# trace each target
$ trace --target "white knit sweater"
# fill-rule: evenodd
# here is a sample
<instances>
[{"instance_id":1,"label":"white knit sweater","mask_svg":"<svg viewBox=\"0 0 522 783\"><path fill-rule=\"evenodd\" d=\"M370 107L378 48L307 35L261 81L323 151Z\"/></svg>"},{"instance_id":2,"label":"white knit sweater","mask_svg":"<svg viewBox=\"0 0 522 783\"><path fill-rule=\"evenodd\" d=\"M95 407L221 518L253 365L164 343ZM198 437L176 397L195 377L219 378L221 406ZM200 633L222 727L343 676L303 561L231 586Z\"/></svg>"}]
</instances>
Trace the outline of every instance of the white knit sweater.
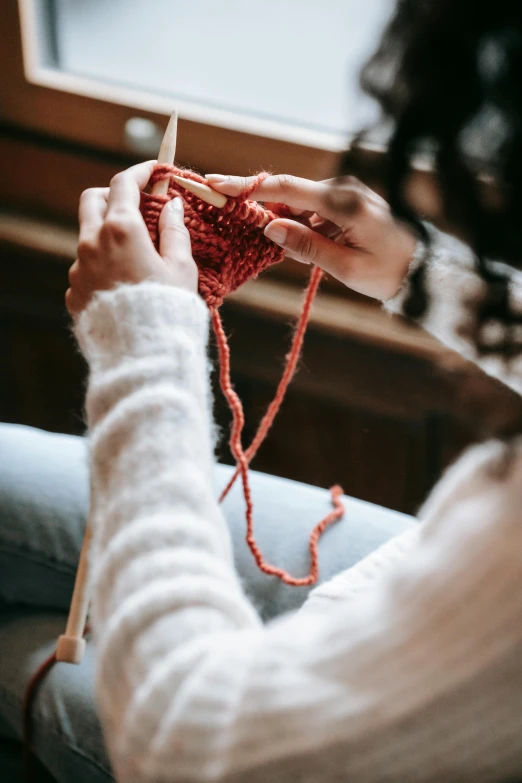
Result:
<instances>
[{"instance_id":1,"label":"white knit sweater","mask_svg":"<svg viewBox=\"0 0 522 783\"><path fill-rule=\"evenodd\" d=\"M115 774L120 783L192 781L355 783L386 781L494 781L522 778L522 443L508 478L498 480L494 469L504 449L494 441L469 450L444 476L420 513L421 524L315 592L300 611L264 626L244 593L233 567L228 529L212 490L213 443L206 349L208 313L197 296L152 282L99 294L78 321L77 336L91 368L87 402L91 453L94 595L94 624L99 648L97 696ZM470 355L455 333L463 314L462 297L481 287L465 249L439 236L427 282L433 299L427 325L438 337ZM513 295L522 303L521 275L513 273ZM403 292L388 306L399 311ZM514 373L508 382L522 386Z\"/></svg>"}]
</instances>

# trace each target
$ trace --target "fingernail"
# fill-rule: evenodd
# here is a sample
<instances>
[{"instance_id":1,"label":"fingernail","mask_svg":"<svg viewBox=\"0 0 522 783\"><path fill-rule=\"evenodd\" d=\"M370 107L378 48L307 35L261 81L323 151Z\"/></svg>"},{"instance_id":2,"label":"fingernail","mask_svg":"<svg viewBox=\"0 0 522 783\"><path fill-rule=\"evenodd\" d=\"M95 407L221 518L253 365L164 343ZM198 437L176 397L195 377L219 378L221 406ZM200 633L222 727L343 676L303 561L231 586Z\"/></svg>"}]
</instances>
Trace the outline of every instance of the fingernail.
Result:
<instances>
[{"instance_id":1,"label":"fingernail","mask_svg":"<svg viewBox=\"0 0 522 783\"><path fill-rule=\"evenodd\" d=\"M183 200L177 195L174 199L169 202L169 206L172 210L175 213L176 217L182 217L184 214L184 207Z\"/></svg>"},{"instance_id":2,"label":"fingernail","mask_svg":"<svg viewBox=\"0 0 522 783\"><path fill-rule=\"evenodd\" d=\"M220 183L225 182L228 178L229 177L224 175L218 174L206 174L205 177L208 181L216 183Z\"/></svg>"},{"instance_id":3,"label":"fingernail","mask_svg":"<svg viewBox=\"0 0 522 783\"><path fill-rule=\"evenodd\" d=\"M288 234L287 229L280 225L274 225L273 223L269 223L264 230L265 236L274 242L279 245L284 245Z\"/></svg>"}]
</instances>

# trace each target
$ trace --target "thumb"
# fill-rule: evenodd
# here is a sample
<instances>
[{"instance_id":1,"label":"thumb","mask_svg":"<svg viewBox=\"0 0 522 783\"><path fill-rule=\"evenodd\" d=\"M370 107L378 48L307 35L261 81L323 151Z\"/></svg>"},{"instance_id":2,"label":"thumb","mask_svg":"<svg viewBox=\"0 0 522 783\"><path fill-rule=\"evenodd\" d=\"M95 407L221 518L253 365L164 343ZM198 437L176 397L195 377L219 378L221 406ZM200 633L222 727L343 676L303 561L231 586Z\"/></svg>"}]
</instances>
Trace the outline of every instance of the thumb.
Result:
<instances>
[{"instance_id":1,"label":"thumb","mask_svg":"<svg viewBox=\"0 0 522 783\"><path fill-rule=\"evenodd\" d=\"M276 219L268 224L264 230L265 236L286 250L291 258L303 262L317 265L343 282L347 279L350 262L350 256L353 252L348 248L295 221L287 219Z\"/></svg>"},{"instance_id":2,"label":"thumb","mask_svg":"<svg viewBox=\"0 0 522 783\"><path fill-rule=\"evenodd\" d=\"M181 197L175 197L174 199L166 203L161 213L159 224L159 253L166 262L185 261L192 258L191 242L189 233L184 223L184 206Z\"/></svg>"}]
</instances>

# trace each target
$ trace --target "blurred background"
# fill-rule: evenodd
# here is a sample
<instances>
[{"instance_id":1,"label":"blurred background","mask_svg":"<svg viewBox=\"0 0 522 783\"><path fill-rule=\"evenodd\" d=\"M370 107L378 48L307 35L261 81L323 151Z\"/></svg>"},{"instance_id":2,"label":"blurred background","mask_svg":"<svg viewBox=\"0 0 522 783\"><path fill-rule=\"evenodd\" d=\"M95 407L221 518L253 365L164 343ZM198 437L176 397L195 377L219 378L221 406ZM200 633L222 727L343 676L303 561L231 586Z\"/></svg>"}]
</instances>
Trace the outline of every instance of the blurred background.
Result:
<instances>
[{"instance_id":1,"label":"blurred background","mask_svg":"<svg viewBox=\"0 0 522 783\"><path fill-rule=\"evenodd\" d=\"M205 172L250 174L264 169L318 179L334 176L340 152L356 131L377 118L376 107L360 93L358 69L374 48L393 8L394 0L299 0L268 0L256 5L237 0L201 0L197 4L174 0L2 0L0 17L0 420L23 423L55 431L84 433L82 406L86 370L74 344L63 303L68 267L75 257L77 204L81 191L92 186L105 186L115 172L140 160L155 157L172 108L180 110L177 162ZM301 366L273 429L253 466L261 470L323 486L341 483L347 493L399 510L413 513L443 469L465 445L478 437L487 407L521 414L519 398L448 352L419 329L384 314L376 304L327 279L315 307ZM234 381L245 407L247 442L275 390L308 273L301 265L286 261L235 293L222 309L231 344ZM229 413L216 392L216 412L223 434L218 457L230 461L226 440ZM480 376L475 400L464 396L462 378ZM373 155L385 155L377 134Z\"/></svg>"}]
</instances>

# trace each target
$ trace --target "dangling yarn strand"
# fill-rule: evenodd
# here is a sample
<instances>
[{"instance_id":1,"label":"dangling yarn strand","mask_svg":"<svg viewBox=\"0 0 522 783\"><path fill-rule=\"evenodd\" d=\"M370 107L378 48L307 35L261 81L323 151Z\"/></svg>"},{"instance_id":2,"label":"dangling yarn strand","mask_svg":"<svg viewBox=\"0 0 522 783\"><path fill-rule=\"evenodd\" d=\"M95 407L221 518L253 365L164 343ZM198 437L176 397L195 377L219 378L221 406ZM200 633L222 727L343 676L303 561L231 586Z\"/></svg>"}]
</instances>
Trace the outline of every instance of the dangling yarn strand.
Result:
<instances>
[{"instance_id":1,"label":"dangling yarn strand","mask_svg":"<svg viewBox=\"0 0 522 783\"><path fill-rule=\"evenodd\" d=\"M282 404L289 384L295 372L301 354L303 342L314 299L323 274L319 267L314 267L310 279L305 295L303 306L294 334L290 350L287 355L285 368L274 397L261 421L251 444L246 451L246 456L249 463L251 462L265 439ZM235 482L239 474L239 470L238 467L222 492L219 499L220 503L224 500Z\"/></svg>"},{"instance_id":2,"label":"dangling yarn strand","mask_svg":"<svg viewBox=\"0 0 522 783\"><path fill-rule=\"evenodd\" d=\"M309 574L304 577L294 577L282 568L267 563L255 539L253 520L253 506L248 474L249 460L242 446L241 437L244 421L244 414L241 402L231 383L230 372L230 351L219 313L215 309L210 313L218 347L220 370L220 385L232 413L232 425L229 443L231 451L237 465L236 471L241 477L246 508L246 520L247 524L246 541L259 569L268 575L275 576L288 585L301 587L314 584L317 580L319 567L318 558L318 542L321 535L328 526L343 516L344 510L341 500L343 490L338 486L331 487L333 510L320 521L313 529L309 539L309 548L311 564ZM289 381L288 379L285 386L281 381L280 386L282 393L279 400L276 395L262 421L267 428L261 426L249 450L252 457L257 449L251 449L254 445L258 448L265 437L280 406ZM222 499L228 490L228 485L221 495ZM293 359L298 360L298 354ZM310 287L309 291L316 292Z\"/></svg>"},{"instance_id":3,"label":"dangling yarn strand","mask_svg":"<svg viewBox=\"0 0 522 783\"><path fill-rule=\"evenodd\" d=\"M31 677L25 691L22 710L23 712L23 759L24 777L27 782L31 779L31 774L33 758L32 753L32 735L33 731L32 710L37 693L46 675L53 667L56 661L56 650L51 655L46 658Z\"/></svg>"}]
</instances>

